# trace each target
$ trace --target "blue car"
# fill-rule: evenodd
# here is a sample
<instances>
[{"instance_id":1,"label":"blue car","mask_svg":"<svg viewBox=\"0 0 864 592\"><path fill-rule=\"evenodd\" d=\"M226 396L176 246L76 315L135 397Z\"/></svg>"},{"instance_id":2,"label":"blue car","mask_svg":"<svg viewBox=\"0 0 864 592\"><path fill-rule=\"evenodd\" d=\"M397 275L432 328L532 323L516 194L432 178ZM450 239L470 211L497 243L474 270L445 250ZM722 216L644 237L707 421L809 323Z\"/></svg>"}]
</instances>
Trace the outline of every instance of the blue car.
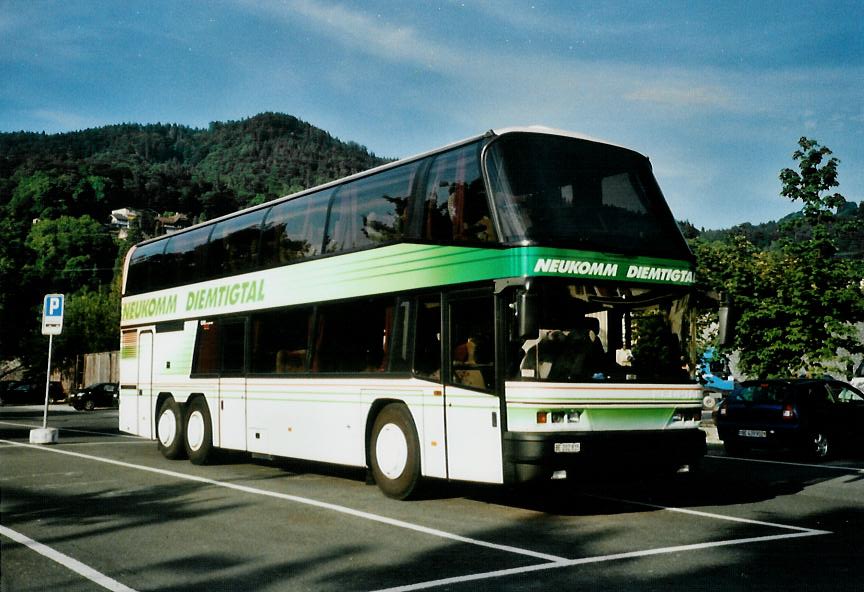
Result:
<instances>
[{"instance_id":1,"label":"blue car","mask_svg":"<svg viewBox=\"0 0 864 592\"><path fill-rule=\"evenodd\" d=\"M847 383L830 379L779 379L743 382L722 402L714 417L719 436L729 454L742 454L753 448L780 448L796 450L814 461L824 459L843 449L864 451L864 394Z\"/></svg>"}]
</instances>

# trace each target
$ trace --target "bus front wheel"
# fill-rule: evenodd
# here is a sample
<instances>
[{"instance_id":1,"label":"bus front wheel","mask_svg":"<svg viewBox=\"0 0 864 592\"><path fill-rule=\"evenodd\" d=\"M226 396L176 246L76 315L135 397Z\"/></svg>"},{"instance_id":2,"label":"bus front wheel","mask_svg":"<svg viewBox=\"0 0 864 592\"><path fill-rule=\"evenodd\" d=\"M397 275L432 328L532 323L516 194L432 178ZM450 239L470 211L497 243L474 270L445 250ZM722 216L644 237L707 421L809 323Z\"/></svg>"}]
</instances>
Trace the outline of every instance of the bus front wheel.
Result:
<instances>
[{"instance_id":1,"label":"bus front wheel","mask_svg":"<svg viewBox=\"0 0 864 592\"><path fill-rule=\"evenodd\" d=\"M161 404L156 424L158 448L164 457L170 459L177 459L185 456L184 437L183 439L184 429L183 415L179 405L173 398L169 397Z\"/></svg>"},{"instance_id":2,"label":"bus front wheel","mask_svg":"<svg viewBox=\"0 0 864 592\"><path fill-rule=\"evenodd\" d=\"M390 404L382 410L375 420L369 442L371 470L376 483L383 493L389 497L402 500L408 498L416 490L420 477L420 458L418 438L412 417L406 406L399 404Z\"/></svg>"},{"instance_id":3,"label":"bus front wheel","mask_svg":"<svg viewBox=\"0 0 864 592\"><path fill-rule=\"evenodd\" d=\"M203 396L195 399L189 404L186 415L184 428L185 442L185 449L190 461L194 464L199 465L206 464L213 451L212 438L212 425L208 405Z\"/></svg>"}]
</instances>

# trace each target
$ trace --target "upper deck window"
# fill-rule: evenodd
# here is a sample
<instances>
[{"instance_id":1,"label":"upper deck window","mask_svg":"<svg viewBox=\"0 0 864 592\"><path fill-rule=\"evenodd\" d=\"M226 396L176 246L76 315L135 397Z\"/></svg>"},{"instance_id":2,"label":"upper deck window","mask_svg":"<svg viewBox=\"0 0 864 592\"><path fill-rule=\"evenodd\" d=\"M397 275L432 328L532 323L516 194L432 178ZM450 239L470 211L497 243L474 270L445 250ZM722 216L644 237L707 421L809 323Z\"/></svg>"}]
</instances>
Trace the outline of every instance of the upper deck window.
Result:
<instances>
[{"instance_id":1,"label":"upper deck window","mask_svg":"<svg viewBox=\"0 0 864 592\"><path fill-rule=\"evenodd\" d=\"M261 266L267 268L292 263L320 255L323 239L327 208L333 190L324 190L304 197L283 202L273 206L267 215L263 226Z\"/></svg>"},{"instance_id":2,"label":"upper deck window","mask_svg":"<svg viewBox=\"0 0 864 592\"><path fill-rule=\"evenodd\" d=\"M207 255L208 276L215 277L251 272L258 268L258 260L261 224L267 210L256 210L246 214L224 220L216 225L210 238Z\"/></svg>"},{"instance_id":3,"label":"upper deck window","mask_svg":"<svg viewBox=\"0 0 864 592\"><path fill-rule=\"evenodd\" d=\"M141 245L136 248L132 255L129 267L129 271L125 288L125 293L129 295L143 293L157 288L151 288L151 278L159 278L160 264L167 241L157 241Z\"/></svg>"},{"instance_id":4,"label":"upper deck window","mask_svg":"<svg viewBox=\"0 0 864 592\"><path fill-rule=\"evenodd\" d=\"M369 247L402 239L405 231L411 189L418 165L414 163L351 182L336 189L330 209L324 247L325 253L334 253Z\"/></svg>"},{"instance_id":5,"label":"upper deck window","mask_svg":"<svg viewBox=\"0 0 864 592\"><path fill-rule=\"evenodd\" d=\"M206 279L206 252L212 227L204 226L190 231L171 235L166 245L164 254L159 262L158 273L150 278L150 290L172 287L186 282L190 283Z\"/></svg>"},{"instance_id":6,"label":"upper deck window","mask_svg":"<svg viewBox=\"0 0 864 592\"><path fill-rule=\"evenodd\" d=\"M501 241L507 244L528 242L536 244L688 259L691 255L660 192L646 158L630 150L591 141L542 134L514 133L501 136L488 146L486 161L491 187L502 233Z\"/></svg>"},{"instance_id":7,"label":"upper deck window","mask_svg":"<svg viewBox=\"0 0 864 592\"><path fill-rule=\"evenodd\" d=\"M496 238L479 164L479 151L477 143L466 146L437 156L432 163L425 190L421 236L425 239L438 242L467 242L471 243L494 241Z\"/></svg>"}]
</instances>

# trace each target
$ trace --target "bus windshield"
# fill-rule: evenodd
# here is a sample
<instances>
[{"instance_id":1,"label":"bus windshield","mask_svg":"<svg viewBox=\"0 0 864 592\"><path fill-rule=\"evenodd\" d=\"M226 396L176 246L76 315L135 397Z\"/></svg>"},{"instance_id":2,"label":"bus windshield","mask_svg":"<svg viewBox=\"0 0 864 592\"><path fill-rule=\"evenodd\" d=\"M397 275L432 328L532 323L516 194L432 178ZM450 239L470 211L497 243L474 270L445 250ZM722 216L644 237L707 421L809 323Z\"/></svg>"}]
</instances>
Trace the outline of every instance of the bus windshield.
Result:
<instances>
[{"instance_id":1,"label":"bus windshield","mask_svg":"<svg viewBox=\"0 0 864 592\"><path fill-rule=\"evenodd\" d=\"M532 288L539 298L539 333L526 340L515 338L511 341L509 380L560 382L616 382L683 383L692 382L694 348L691 336L692 323L688 295L684 292L655 287L549 282ZM516 335L516 315L511 320L510 335Z\"/></svg>"},{"instance_id":2,"label":"bus windshield","mask_svg":"<svg viewBox=\"0 0 864 592\"><path fill-rule=\"evenodd\" d=\"M656 182L647 158L631 150L575 138L521 132L502 135L488 146L485 159L492 194L505 244L534 244L656 256L690 260L689 250L679 231Z\"/></svg>"}]
</instances>

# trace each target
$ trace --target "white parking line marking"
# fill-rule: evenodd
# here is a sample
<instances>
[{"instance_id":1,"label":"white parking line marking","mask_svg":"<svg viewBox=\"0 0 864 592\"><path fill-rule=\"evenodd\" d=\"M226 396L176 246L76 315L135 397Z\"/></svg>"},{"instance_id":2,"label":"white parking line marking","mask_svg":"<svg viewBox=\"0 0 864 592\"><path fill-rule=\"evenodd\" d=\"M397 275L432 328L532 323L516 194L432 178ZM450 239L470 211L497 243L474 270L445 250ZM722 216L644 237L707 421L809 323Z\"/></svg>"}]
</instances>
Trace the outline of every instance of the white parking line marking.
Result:
<instances>
[{"instance_id":1,"label":"white parking line marking","mask_svg":"<svg viewBox=\"0 0 864 592\"><path fill-rule=\"evenodd\" d=\"M137 592L129 587L58 551L4 526L0 525L0 534L16 542L21 544L95 583L109 590L117 592Z\"/></svg>"},{"instance_id":2,"label":"white parking line marking","mask_svg":"<svg viewBox=\"0 0 864 592\"><path fill-rule=\"evenodd\" d=\"M364 519L463 543L536 558L551 562L565 561L565 558L506 545L502 545L463 536L371 513L308 498L264 490L237 484L224 482L162 469L128 463L61 449L27 444L4 440L0 442L31 449L65 455L163 475L179 479L202 483L218 487L285 500L329 510Z\"/></svg>"},{"instance_id":3,"label":"white parking line marking","mask_svg":"<svg viewBox=\"0 0 864 592\"><path fill-rule=\"evenodd\" d=\"M699 550L725 546L748 544L819 535L829 533L822 531L809 531L805 532L718 541L652 549L576 559L474 574L424 582L378 590L377 592L406 592L482 580L521 575L528 573L604 562Z\"/></svg>"},{"instance_id":4,"label":"white parking line marking","mask_svg":"<svg viewBox=\"0 0 864 592\"><path fill-rule=\"evenodd\" d=\"M681 513L720 520L723 520L769 527L781 529L792 530L814 534L831 534L831 532L803 527L768 522L701 511L675 507L670 507L633 500L609 497L590 494L582 494L588 497L610 501Z\"/></svg>"},{"instance_id":5,"label":"white parking line marking","mask_svg":"<svg viewBox=\"0 0 864 592\"><path fill-rule=\"evenodd\" d=\"M855 473L864 474L864 469L855 467L848 467L831 465L817 464L797 463L786 461L780 461L765 459L759 459L738 457L706 455L707 458L726 460L733 460L747 462L784 465L796 467L814 468L821 469L831 469Z\"/></svg>"}]
</instances>

